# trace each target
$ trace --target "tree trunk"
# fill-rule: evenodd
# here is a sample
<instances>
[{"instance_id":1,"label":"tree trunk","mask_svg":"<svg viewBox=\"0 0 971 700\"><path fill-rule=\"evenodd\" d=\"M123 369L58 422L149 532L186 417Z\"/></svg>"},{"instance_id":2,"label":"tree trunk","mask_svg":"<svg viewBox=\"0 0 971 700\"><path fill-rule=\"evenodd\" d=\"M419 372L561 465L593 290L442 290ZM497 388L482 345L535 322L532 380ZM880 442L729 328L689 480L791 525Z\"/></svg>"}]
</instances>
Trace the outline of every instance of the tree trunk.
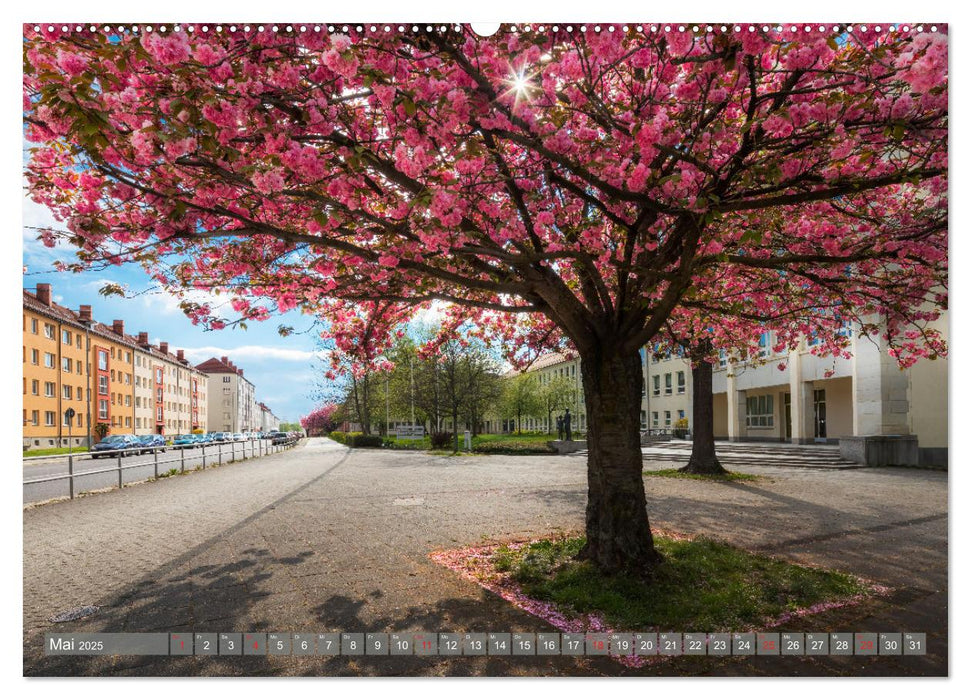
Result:
<instances>
[{"instance_id":1,"label":"tree trunk","mask_svg":"<svg viewBox=\"0 0 971 700\"><path fill-rule=\"evenodd\" d=\"M647 515L639 431L643 369L637 352L621 356L602 352L580 357L587 416L588 474L588 500L586 510L586 543L579 556L591 561L604 573L628 572L647 576L662 558L655 549Z\"/></svg>"},{"instance_id":2,"label":"tree trunk","mask_svg":"<svg viewBox=\"0 0 971 700\"><path fill-rule=\"evenodd\" d=\"M723 474L727 473L718 460L716 455L714 442L712 376L713 370L712 364L704 360L699 360L693 363L692 372L693 409L691 430L692 434L692 451L688 464L679 471L688 473L699 474Z\"/></svg>"}]
</instances>

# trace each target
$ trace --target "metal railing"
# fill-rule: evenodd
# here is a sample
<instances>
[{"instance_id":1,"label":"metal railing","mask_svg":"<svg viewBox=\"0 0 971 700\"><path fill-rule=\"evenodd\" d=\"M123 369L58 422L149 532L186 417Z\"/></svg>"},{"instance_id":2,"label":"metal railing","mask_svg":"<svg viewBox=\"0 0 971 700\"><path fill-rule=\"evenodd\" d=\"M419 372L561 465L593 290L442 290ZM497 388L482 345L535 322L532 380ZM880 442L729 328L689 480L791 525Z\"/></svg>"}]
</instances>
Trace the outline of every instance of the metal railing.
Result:
<instances>
[{"instance_id":1,"label":"metal railing","mask_svg":"<svg viewBox=\"0 0 971 700\"><path fill-rule=\"evenodd\" d=\"M207 458L216 458L219 465L223 464L224 455L229 458L226 462L231 462L274 454L292 448L299 440L287 437L286 441L266 439L253 439L244 441L218 442L196 445L172 445L148 447L130 447L98 451L98 458L107 457L116 459L116 464L110 468L75 471L75 461L90 461L96 458L90 452L64 455L48 455L22 458L24 462L58 459L67 456L68 464L68 473L23 480L23 486L58 481L68 480L70 499L75 498L75 478L114 472L118 472L118 487L123 488L123 475L125 470L153 466L155 479L159 479L159 465L179 463L179 473L184 474L186 470L186 450L193 450L201 448L201 452L194 455L202 458L201 470L207 468ZM134 452L139 456L148 451L152 451L152 461L132 463L123 463L123 458ZM180 455L159 459L159 453L169 449L177 450ZM247 458L247 446L250 452Z\"/></svg>"}]
</instances>

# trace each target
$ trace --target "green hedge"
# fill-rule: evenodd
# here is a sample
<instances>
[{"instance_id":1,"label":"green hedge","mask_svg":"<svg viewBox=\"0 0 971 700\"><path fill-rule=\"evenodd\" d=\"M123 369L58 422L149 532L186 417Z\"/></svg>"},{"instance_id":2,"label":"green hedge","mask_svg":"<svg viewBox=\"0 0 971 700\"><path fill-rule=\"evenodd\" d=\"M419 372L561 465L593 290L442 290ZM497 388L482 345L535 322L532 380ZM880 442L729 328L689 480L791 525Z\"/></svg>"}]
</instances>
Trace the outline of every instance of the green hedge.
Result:
<instances>
[{"instance_id":1,"label":"green hedge","mask_svg":"<svg viewBox=\"0 0 971 700\"><path fill-rule=\"evenodd\" d=\"M382 447L382 438L378 435L365 435L360 432L352 432L332 431L329 435L330 438L336 441L349 446L361 448L366 447Z\"/></svg>"},{"instance_id":2,"label":"green hedge","mask_svg":"<svg viewBox=\"0 0 971 700\"><path fill-rule=\"evenodd\" d=\"M552 454L556 451L544 443L538 443L535 441L530 441L509 439L499 442L484 442L474 446L473 451L477 453L486 454L507 454L511 455Z\"/></svg>"}]
</instances>

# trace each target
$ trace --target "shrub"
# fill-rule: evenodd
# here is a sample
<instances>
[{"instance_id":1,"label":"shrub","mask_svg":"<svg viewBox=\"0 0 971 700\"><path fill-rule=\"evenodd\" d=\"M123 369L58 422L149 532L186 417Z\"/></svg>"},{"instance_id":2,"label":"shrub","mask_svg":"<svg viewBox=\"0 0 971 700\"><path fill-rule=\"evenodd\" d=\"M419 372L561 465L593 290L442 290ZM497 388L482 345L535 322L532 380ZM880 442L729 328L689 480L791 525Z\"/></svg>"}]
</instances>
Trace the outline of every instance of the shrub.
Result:
<instances>
[{"instance_id":1,"label":"shrub","mask_svg":"<svg viewBox=\"0 0 971 700\"><path fill-rule=\"evenodd\" d=\"M329 433L329 437L334 440L340 443L345 444L347 443L347 433L340 431L333 431Z\"/></svg>"},{"instance_id":2,"label":"shrub","mask_svg":"<svg viewBox=\"0 0 971 700\"><path fill-rule=\"evenodd\" d=\"M550 454L555 453L555 450L546 444L532 441L509 439L499 442L484 442L477 445L473 448L474 452L482 454L506 454L511 455Z\"/></svg>"},{"instance_id":3,"label":"shrub","mask_svg":"<svg viewBox=\"0 0 971 700\"><path fill-rule=\"evenodd\" d=\"M450 432L432 432L430 435L430 440L432 449L445 449L452 446L453 438L453 434Z\"/></svg>"},{"instance_id":4,"label":"shrub","mask_svg":"<svg viewBox=\"0 0 971 700\"><path fill-rule=\"evenodd\" d=\"M365 435L361 433L352 433L351 435L350 446L355 448L376 447L382 447L382 437L378 435Z\"/></svg>"}]
</instances>

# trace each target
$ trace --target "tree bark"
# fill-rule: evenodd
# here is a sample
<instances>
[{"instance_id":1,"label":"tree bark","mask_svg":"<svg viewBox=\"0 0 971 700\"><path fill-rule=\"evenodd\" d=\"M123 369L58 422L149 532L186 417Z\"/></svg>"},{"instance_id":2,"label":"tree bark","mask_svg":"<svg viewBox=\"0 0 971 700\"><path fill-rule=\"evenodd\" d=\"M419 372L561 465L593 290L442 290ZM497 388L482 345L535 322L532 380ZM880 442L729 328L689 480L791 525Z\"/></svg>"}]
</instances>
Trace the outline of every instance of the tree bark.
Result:
<instances>
[{"instance_id":1,"label":"tree bark","mask_svg":"<svg viewBox=\"0 0 971 700\"><path fill-rule=\"evenodd\" d=\"M688 464L679 471L695 474L723 474L727 473L716 457L714 438L712 378L713 368L712 364L704 360L698 360L693 363L692 372L693 409L692 422L692 451Z\"/></svg>"},{"instance_id":2,"label":"tree bark","mask_svg":"<svg viewBox=\"0 0 971 700\"><path fill-rule=\"evenodd\" d=\"M642 470L643 461L639 437L642 379L640 356L636 353L621 356L604 350L580 357L587 416L588 473L588 498L586 510L586 543L579 556L592 562L604 573L632 573L638 575L649 575L662 558L655 548L648 520Z\"/></svg>"}]
</instances>

